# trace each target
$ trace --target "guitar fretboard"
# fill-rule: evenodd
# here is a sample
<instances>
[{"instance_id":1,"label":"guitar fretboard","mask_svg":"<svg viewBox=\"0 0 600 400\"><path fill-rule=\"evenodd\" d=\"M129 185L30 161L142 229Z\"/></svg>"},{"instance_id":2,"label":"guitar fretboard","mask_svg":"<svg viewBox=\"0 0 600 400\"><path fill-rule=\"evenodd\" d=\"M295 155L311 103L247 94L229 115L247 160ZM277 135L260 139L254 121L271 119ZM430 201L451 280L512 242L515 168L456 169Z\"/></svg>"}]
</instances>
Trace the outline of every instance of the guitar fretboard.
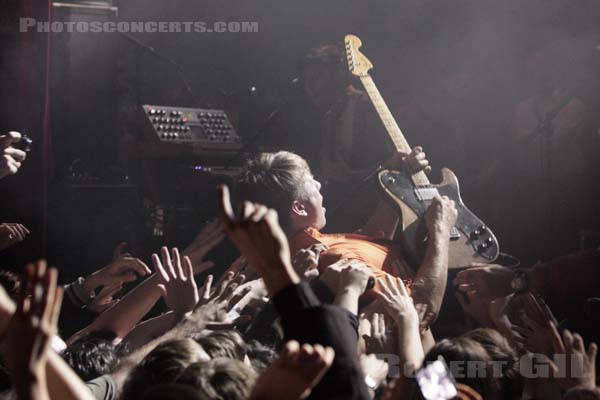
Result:
<instances>
[{"instance_id":1,"label":"guitar fretboard","mask_svg":"<svg viewBox=\"0 0 600 400\"><path fill-rule=\"evenodd\" d=\"M409 154L412 150L408 143L375 84L370 75L362 75L360 79L379 116L391 139L396 149L401 152ZM424 172L421 171L412 175L413 182L417 187L430 185L430 182Z\"/></svg>"}]
</instances>

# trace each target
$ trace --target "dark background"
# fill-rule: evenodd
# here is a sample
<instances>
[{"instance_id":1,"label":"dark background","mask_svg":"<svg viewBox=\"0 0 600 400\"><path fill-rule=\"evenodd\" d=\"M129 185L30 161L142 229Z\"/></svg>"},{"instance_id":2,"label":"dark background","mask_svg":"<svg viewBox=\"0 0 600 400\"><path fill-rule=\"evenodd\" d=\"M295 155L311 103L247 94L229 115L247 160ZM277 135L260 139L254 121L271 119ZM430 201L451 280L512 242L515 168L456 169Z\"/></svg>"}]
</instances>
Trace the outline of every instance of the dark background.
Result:
<instances>
[{"instance_id":1,"label":"dark background","mask_svg":"<svg viewBox=\"0 0 600 400\"><path fill-rule=\"evenodd\" d=\"M510 190L510 176L483 175L491 159L501 158L515 105L532 94L532 78L525 69L527 56L557 39L563 43L559 66L567 71L566 79L585 88L580 93L592 116L598 114L600 19L600 3L592 0L521 0L319 1L229 1L207 2L173 0L166 2L134 0L115 2L119 15L66 13L54 9L54 18L67 20L178 21L258 21L258 33L133 33L138 39L181 65L197 99L191 99L174 67L135 46L117 33L51 34L48 54L48 35L40 33L19 34L15 25L21 15L47 19L47 2L32 0L18 2L3 0L2 5L0 129L27 129L35 144L21 173L0 181L1 221L22 222L32 228L33 236L4 254L4 264L15 269L44 253L61 266L67 277L90 271L110 259L110 251L120 240L128 240L143 255L157 247L144 232L139 211L141 200L135 189L73 191L68 178L75 159L79 167L102 182L122 183L125 175L134 181L136 166L127 160L123 144L140 135L134 122L138 95L142 103L223 108L239 113L242 137L251 138L269 113L289 95L291 80L298 75L298 61L308 48L327 43L341 44L345 33L355 33L363 40L363 50L376 66L371 73L411 144L424 146L434 167L450 166L461 179L464 201L496 231L504 250L530 259L550 257L551 251L527 255L528 243L511 241L511 234L528 221L514 219L501 208L503 190ZM206 184L188 188L203 211L194 216L200 223L213 211L212 180ZM589 198L597 193L598 181L582 182L582 191ZM590 121L589 141L597 140L597 121ZM591 218L599 212L590 208L590 229L598 228ZM47 104L49 120L44 131L44 109ZM43 161L44 137L48 158ZM415 114L415 105L424 108ZM48 240L43 242L45 226ZM45 101L46 82L49 95Z\"/></svg>"}]
</instances>

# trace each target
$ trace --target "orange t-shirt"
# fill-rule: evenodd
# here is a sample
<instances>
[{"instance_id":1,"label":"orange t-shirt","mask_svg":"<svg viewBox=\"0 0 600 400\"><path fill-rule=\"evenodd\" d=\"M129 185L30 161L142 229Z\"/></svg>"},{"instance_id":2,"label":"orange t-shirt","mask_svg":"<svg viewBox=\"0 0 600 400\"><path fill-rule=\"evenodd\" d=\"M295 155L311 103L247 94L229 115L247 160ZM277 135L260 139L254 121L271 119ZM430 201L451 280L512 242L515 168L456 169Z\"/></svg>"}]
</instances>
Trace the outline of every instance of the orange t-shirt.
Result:
<instances>
[{"instance_id":1,"label":"orange t-shirt","mask_svg":"<svg viewBox=\"0 0 600 400\"><path fill-rule=\"evenodd\" d=\"M411 281L414 275L413 271L410 267L402 258L397 245L389 240L379 239L359 234L324 234L313 228L308 228L292 237L290 241L291 250L293 254L314 244L322 243L329 247L320 254L318 267L320 271L341 259L353 259L363 262L373 270L376 278L380 278L388 274L399 277L405 281Z\"/></svg>"}]
</instances>

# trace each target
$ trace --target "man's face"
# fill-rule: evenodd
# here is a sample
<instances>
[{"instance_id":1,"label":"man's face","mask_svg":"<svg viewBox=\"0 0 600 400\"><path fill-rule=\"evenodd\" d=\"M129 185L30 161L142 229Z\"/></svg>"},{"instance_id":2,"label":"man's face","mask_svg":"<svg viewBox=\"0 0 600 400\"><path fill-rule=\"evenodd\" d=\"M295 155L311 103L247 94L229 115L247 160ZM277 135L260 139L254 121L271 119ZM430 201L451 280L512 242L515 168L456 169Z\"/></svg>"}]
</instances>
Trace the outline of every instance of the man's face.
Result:
<instances>
[{"instance_id":1,"label":"man's face","mask_svg":"<svg viewBox=\"0 0 600 400\"><path fill-rule=\"evenodd\" d=\"M326 225L326 219L325 214L326 210L323 206L323 197L320 192L321 184L310 174L307 173L303 184L304 194L302 200L297 200L297 206L301 210L292 210L292 220L297 230L304 229L310 227L320 230Z\"/></svg>"}]
</instances>

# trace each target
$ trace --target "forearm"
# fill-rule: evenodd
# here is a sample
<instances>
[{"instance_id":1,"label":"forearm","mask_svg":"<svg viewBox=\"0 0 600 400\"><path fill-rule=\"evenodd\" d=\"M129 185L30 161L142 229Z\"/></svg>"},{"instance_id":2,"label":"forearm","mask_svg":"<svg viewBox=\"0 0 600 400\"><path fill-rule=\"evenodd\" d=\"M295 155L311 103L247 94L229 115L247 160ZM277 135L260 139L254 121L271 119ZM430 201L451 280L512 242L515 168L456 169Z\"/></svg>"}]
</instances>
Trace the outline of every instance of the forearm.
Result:
<instances>
[{"instance_id":1,"label":"forearm","mask_svg":"<svg viewBox=\"0 0 600 400\"><path fill-rule=\"evenodd\" d=\"M15 391L17 400L48 400L51 398L49 396L46 382L36 379L30 381L24 386L16 386Z\"/></svg>"},{"instance_id":2,"label":"forearm","mask_svg":"<svg viewBox=\"0 0 600 400\"><path fill-rule=\"evenodd\" d=\"M358 315L358 300L361 294L360 291L353 287L347 287L342 289L335 297L334 304L340 307L345 309L354 315Z\"/></svg>"},{"instance_id":3,"label":"forearm","mask_svg":"<svg viewBox=\"0 0 600 400\"><path fill-rule=\"evenodd\" d=\"M397 321L396 323L398 327L398 354L400 358L400 365L403 367L410 365L417 369L422 364L424 357L424 351L419 330L419 326L418 319L414 321Z\"/></svg>"},{"instance_id":4,"label":"forearm","mask_svg":"<svg viewBox=\"0 0 600 400\"><path fill-rule=\"evenodd\" d=\"M416 274L415 278L411 287L413 297L415 304L421 303L430 305L432 307L431 311L437 314L441 307L447 282L448 251L449 241L449 235L444 231L430 233L426 251L424 259Z\"/></svg>"},{"instance_id":5,"label":"forearm","mask_svg":"<svg viewBox=\"0 0 600 400\"><path fill-rule=\"evenodd\" d=\"M425 355L421 341L421 337L419 333L419 327L418 324L408 330L410 331L398 335L398 355L400 358L400 365L405 366L411 365L414 368L419 368L423 362Z\"/></svg>"},{"instance_id":6,"label":"forearm","mask_svg":"<svg viewBox=\"0 0 600 400\"><path fill-rule=\"evenodd\" d=\"M386 200L382 199L378 203L372 215L359 232L365 235L375 237L379 237L383 234L383 238L390 240L392 241L399 223L399 217L397 211Z\"/></svg>"},{"instance_id":7,"label":"forearm","mask_svg":"<svg viewBox=\"0 0 600 400\"><path fill-rule=\"evenodd\" d=\"M139 323L123 340L128 349L135 350L139 348L154 339L161 336L174 327L177 323L181 321L181 317L177 316L172 312L169 312L154 318Z\"/></svg>"},{"instance_id":8,"label":"forearm","mask_svg":"<svg viewBox=\"0 0 600 400\"><path fill-rule=\"evenodd\" d=\"M155 273L131 291L116 304L112 307L103 313L89 326L84 330L88 332L100 330L108 330L114 332L117 338L124 338L133 328L152 308L161 296L161 292L158 286L159 276Z\"/></svg>"},{"instance_id":9,"label":"forearm","mask_svg":"<svg viewBox=\"0 0 600 400\"><path fill-rule=\"evenodd\" d=\"M64 361L58 354L50 351L48 358L46 370L48 391L51 399L72 400L94 400L90 391L84 383L68 365Z\"/></svg>"}]
</instances>

